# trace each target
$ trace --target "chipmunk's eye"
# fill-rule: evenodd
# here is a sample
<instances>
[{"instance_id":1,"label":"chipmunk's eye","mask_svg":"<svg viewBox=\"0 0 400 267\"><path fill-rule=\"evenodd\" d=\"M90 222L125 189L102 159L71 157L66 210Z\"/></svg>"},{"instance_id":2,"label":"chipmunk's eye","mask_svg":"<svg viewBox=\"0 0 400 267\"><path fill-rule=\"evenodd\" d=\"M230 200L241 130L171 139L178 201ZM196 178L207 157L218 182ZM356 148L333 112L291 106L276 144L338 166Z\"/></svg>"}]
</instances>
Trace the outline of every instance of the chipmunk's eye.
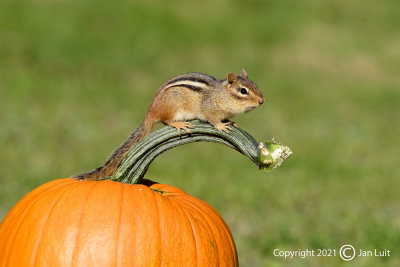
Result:
<instances>
[{"instance_id":1,"label":"chipmunk's eye","mask_svg":"<svg viewBox=\"0 0 400 267\"><path fill-rule=\"evenodd\" d=\"M248 94L248 90L245 88L240 88L240 93L244 95Z\"/></svg>"}]
</instances>

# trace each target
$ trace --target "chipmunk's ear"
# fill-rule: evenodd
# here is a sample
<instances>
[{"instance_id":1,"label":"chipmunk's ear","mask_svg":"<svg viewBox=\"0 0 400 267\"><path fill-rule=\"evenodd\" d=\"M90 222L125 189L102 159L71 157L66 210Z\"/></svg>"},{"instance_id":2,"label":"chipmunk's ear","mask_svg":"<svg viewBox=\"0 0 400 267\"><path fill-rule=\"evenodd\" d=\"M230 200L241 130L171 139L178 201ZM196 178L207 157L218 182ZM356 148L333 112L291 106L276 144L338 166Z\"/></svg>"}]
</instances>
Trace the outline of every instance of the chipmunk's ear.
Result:
<instances>
[{"instance_id":1,"label":"chipmunk's ear","mask_svg":"<svg viewBox=\"0 0 400 267\"><path fill-rule=\"evenodd\" d=\"M242 69L242 74L241 75L242 77L247 79L248 77L248 75L245 69Z\"/></svg>"},{"instance_id":2,"label":"chipmunk's ear","mask_svg":"<svg viewBox=\"0 0 400 267\"><path fill-rule=\"evenodd\" d=\"M238 80L237 76L233 73L229 73L227 79L229 83L232 83L237 81Z\"/></svg>"}]
</instances>

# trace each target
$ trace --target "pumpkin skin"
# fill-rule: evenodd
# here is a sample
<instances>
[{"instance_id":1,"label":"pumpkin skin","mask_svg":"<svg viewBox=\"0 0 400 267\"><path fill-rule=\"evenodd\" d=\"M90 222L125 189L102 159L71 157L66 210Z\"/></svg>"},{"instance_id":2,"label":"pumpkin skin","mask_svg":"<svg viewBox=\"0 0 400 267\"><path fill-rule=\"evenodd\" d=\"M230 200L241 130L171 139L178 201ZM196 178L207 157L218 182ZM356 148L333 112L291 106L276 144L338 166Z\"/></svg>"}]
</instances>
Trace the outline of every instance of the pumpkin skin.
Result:
<instances>
[{"instance_id":1,"label":"pumpkin skin","mask_svg":"<svg viewBox=\"0 0 400 267\"><path fill-rule=\"evenodd\" d=\"M154 184L150 186L125 184L108 180L100 181L80 181L70 178L65 178L52 181L37 188L20 200L4 219L0 226L0 266L149 266L238 266L236 249L230 230L220 215L208 204L172 186L160 184Z\"/></svg>"}]
</instances>

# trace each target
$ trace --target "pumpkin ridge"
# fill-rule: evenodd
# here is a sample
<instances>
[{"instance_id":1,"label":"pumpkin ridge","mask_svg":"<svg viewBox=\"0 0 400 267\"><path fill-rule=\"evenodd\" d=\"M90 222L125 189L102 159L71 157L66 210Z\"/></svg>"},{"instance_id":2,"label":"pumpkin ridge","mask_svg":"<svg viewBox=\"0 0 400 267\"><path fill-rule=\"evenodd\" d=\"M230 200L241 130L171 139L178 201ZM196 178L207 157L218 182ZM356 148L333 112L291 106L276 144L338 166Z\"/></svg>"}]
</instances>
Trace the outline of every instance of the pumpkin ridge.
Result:
<instances>
[{"instance_id":1,"label":"pumpkin ridge","mask_svg":"<svg viewBox=\"0 0 400 267\"><path fill-rule=\"evenodd\" d=\"M23 224L22 222L24 221L27 215L34 204L38 202L41 198L41 197L45 197L48 192L53 189L54 191L55 187L64 186L63 184L61 185L57 183L56 183L50 187L47 188L42 192L39 191L39 186L36 190L40 192L36 192L38 193L31 198L34 198L22 212L22 214L16 214L19 216L12 216L14 217L18 217L18 221L17 228L14 233L14 235L10 244L13 244ZM5 253L5 257L6 257L4 262L7 263L11 253L10 251L11 247L9 247L10 249ZM8 216L6 216L6 217L1 224L2 226ZM30 198L30 194L29 196L25 196L23 199L26 197Z\"/></svg>"},{"instance_id":2,"label":"pumpkin ridge","mask_svg":"<svg viewBox=\"0 0 400 267\"><path fill-rule=\"evenodd\" d=\"M85 214L84 211L86 209L87 201L90 195L94 190L94 189L96 186L101 184L101 182L93 182L92 187L88 191L83 201L82 200L83 205L82 206L81 215L79 219L78 227L77 228L79 229L83 222L84 214ZM71 254L71 264L69 265L75 265L74 263L74 259L78 258L77 257L76 253L79 253L77 252L77 248L75 245L72 253ZM75 240L79 240L80 232L81 231L77 231L77 234ZM82 182L78 181L76 181L80 183Z\"/></svg>"},{"instance_id":3,"label":"pumpkin ridge","mask_svg":"<svg viewBox=\"0 0 400 267\"><path fill-rule=\"evenodd\" d=\"M196 205L193 204L188 202L190 201L184 200L185 203L192 208L196 210L198 214L202 217L205 222L207 226L209 231L211 231L214 235L212 236L214 245L213 246L218 243L215 237L215 231L213 227L211 225L216 223L215 220L213 220L209 214L209 210L206 211L206 209L202 209ZM218 264L216 265L220 266L221 260L220 250L218 246L216 250L217 257L216 257ZM210 224L210 220L214 221ZM198 199L196 198L192 197L195 199ZM213 211L213 207L211 210ZM211 213L214 214L214 213L215 212ZM223 258L222 261L223 263Z\"/></svg>"},{"instance_id":4,"label":"pumpkin ridge","mask_svg":"<svg viewBox=\"0 0 400 267\"><path fill-rule=\"evenodd\" d=\"M121 192L120 193L120 201L119 210L118 229L116 239L116 266L120 266L119 259L120 259L119 255L120 241L119 243L120 238L122 223L123 206L124 202L124 194L125 190L124 185L123 183L120 183Z\"/></svg>"},{"instance_id":5,"label":"pumpkin ridge","mask_svg":"<svg viewBox=\"0 0 400 267\"><path fill-rule=\"evenodd\" d=\"M213 211L212 215L215 219L216 217L221 224L219 227L220 229L222 225L222 227L225 234L226 235L224 236L229 238L224 240L229 240L229 244L233 253L230 255L235 255L237 256L237 252L232 233L231 233L227 224L223 218L212 206L207 203L204 203L207 204ZM238 265L238 259L236 256L236 258L231 259L236 262L236 265ZM200 205L199 205L199 207L204 207ZM198 204L202 204L203 206L202 202ZM225 227L228 227L226 230ZM230 262L232 261L227 261Z\"/></svg>"},{"instance_id":6,"label":"pumpkin ridge","mask_svg":"<svg viewBox=\"0 0 400 267\"><path fill-rule=\"evenodd\" d=\"M233 241L233 237L231 233L227 230L230 228L224 228L228 226L220 214L209 204L208 203L196 198L194 199L198 200L196 202L192 202L186 201L189 205L197 207L197 210L202 214L201 208L203 208L204 204L208 206L213 211L212 216L215 216L221 223L224 229L223 229L226 236L231 238L229 240L229 241L231 248L234 253L233 255L237 255L236 251L236 247ZM236 257L236 261L238 260Z\"/></svg>"},{"instance_id":7,"label":"pumpkin ridge","mask_svg":"<svg viewBox=\"0 0 400 267\"><path fill-rule=\"evenodd\" d=\"M198 250L199 250L198 240L196 237L195 233L196 231L191 219L191 214L181 207L181 205L178 205L178 208L185 214L188 221L189 222L192 233L193 239L194 241L196 262L196 266L199 266L199 260L198 255L200 254Z\"/></svg>"},{"instance_id":8,"label":"pumpkin ridge","mask_svg":"<svg viewBox=\"0 0 400 267\"><path fill-rule=\"evenodd\" d=\"M56 199L52 203L45 220L42 226L37 235L38 237L34 244L32 252L32 256L31 261L33 261L33 266L36 266L37 254L39 250L41 244L42 234L44 230L45 229L52 212L53 212L54 208L61 198L65 193L67 191L71 189L71 186L68 187L63 190L64 191L59 192L59 194Z\"/></svg>"},{"instance_id":9,"label":"pumpkin ridge","mask_svg":"<svg viewBox=\"0 0 400 267\"><path fill-rule=\"evenodd\" d=\"M210 220L215 222L214 218L210 218L215 216L215 209L210 206L206 203L211 208L211 209L207 211L207 210L201 208L201 206L195 205L192 202L194 200L198 200L195 202L205 203L194 197L192 197L191 201L186 200L185 198L179 199L188 206L193 209L202 217L202 221L204 221L207 227L209 232L211 232L215 235L215 230L212 226L211 228ZM217 266L220 266L220 261L224 262L223 255L220 255L220 250L216 248L217 259L218 263ZM218 243L214 235L212 236L214 245L213 246ZM222 218L222 217L217 216L218 220L216 221L224 220ZM208 211L212 211L211 215ZM224 234L227 234L226 230ZM204 216L206 214L209 216ZM192 215L191 212L190 215ZM229 236L231 235L226 235Z\"/></svg>"},{"instance_id":10,"label":"pumpkin ridge","mask_svg":"<svg viewBox=\"0 0 400 267\"><path fill-rule=\"evenodd\" d=\"M199 262L199 260L198 255L202 255L198 252L199 248L199 247L197 239L195 234L193 233L197 232L194 230L195 228L189 217L188 212L185 211L180 204L179 201L180 200L176 201L176 199L170 198L175 196L175 193L171 193L171 195L163 196L165 201L167 201L175 210L179 212L179 215L183 216L186 220L190 226L191 231L195 248L194 250L196 254L191 258L195 258L196 260L195 266L200 266L198 262Z\"/></svg>"},{"instance_id":11,"label":"pumpkin ridge","mask_svg":"<svg viewBox=\"0 0 400 267\"><path fill-rule=\"evenodd\" d=\"M163 222L161 222L160 217L161 217L160 206L158 202L159 200L159 196L155 195L158 194L161 196L162 196L162 194L155 192L151 191L153 196L154 201L153 201L155 206L157 207L153 210L156 210L157 212L157 221L159 222L158 233L159 237L158 250L159 251L161 252L161 256L163 256L162 243L163 245L163 238L162 240L164 228ZM160 264L162 263L157 263Z\"/></svg>"}]
</instances>

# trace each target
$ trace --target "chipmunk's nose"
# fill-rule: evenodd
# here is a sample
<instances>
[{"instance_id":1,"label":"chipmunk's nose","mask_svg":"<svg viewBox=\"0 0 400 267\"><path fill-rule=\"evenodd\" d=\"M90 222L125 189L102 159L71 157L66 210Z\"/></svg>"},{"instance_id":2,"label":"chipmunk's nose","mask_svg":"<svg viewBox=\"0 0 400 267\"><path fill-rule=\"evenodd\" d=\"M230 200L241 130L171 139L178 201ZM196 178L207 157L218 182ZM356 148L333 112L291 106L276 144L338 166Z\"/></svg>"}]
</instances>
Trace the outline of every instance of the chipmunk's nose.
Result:
<instances>
[{"instance_id":1,"label":"chipmunk's nose","mask_svg":"<svg viewBox=\"0 0 400 267\"><path fill-rule=\"evenodd\" d=\"M260 101L259 99L259 105L263 104L264 103L264 99L263 97Z\"/></svg>"}]
</instances>

